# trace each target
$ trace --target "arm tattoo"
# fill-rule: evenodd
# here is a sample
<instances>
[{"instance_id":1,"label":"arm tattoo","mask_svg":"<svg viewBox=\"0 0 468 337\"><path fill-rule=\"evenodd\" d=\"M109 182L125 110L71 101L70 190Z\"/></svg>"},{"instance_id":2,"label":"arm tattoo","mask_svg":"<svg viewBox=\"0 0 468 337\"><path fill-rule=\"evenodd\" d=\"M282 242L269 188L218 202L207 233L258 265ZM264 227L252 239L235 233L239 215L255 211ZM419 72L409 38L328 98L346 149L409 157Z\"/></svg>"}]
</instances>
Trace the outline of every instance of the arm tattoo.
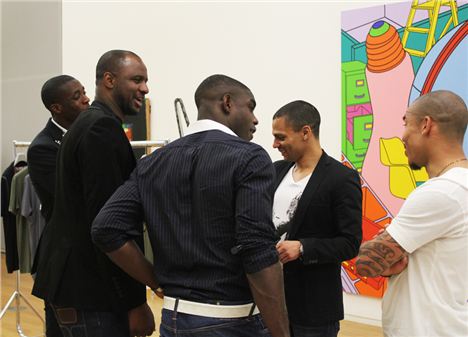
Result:
<instances>
[{"instance_id":1,"label":"arm tattoo","mask_svg":"<svg viewBox=\"0 0 468 337\"><path fill-rule=\"evenodd\" d=\"M366 242L361 246L356 265L359 274L363 276L374 277L381 275L386 270L401 259L401 258L407 254L405 250L385 231L384 232L372 240Z\"/></svg>"}]
</instances>

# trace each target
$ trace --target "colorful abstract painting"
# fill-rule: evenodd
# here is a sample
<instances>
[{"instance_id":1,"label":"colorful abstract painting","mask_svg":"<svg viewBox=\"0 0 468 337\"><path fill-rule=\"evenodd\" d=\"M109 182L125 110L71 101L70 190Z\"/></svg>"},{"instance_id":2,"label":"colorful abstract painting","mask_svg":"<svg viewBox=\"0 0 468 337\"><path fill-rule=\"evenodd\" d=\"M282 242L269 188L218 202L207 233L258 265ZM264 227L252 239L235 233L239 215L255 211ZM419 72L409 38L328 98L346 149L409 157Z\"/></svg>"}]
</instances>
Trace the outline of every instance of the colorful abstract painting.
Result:
<instances>
[{"instance_id":1,"label":"colorful abstract painting","mask_svg":"<svg viewBox=\"0 0 468 337\"><path fill-rule=\"evenodd\" d=\"M361 176L363 195L363 241L369 240L388 224L398 212L406 197L419 185L429 179L424 169L416 171L409 167L401 138L403 131L403 116L409 104L422 94L439 89L451 90L468 101L468 42L466 38L468 31L468 1L443 0L427 1L414 1L384 5L343 12L341 32L342 55L342 160L344 164L359 171ZM349 293L378 297L382 297L386 287L386 278L365 278L357 274L353 260L343 263L342 270L343 290ZM468 155L468 136L464 135L464 152Z\"/></svg>"}]
</instances>

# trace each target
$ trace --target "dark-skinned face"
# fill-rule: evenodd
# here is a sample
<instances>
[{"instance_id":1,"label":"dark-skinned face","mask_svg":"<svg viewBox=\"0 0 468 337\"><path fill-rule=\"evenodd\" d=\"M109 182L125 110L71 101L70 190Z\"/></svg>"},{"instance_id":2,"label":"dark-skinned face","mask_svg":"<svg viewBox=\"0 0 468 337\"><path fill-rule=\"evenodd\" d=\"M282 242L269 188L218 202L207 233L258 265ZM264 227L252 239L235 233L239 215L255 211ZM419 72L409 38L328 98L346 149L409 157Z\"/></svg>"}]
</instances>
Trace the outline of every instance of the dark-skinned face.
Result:
<instances>
[{"instance_id":1,"label":"dark-skinned face","mask_svg":"<svg viewBox=\"0 0 468 337\"><path fill-rule=\"evenodd\" d=\"M128 56L123 62L117 74L113 74L116 80L114 89L113 90L113 96L115 101L122 111L124 115L137 115L143 104L146 95L149 91L147 84L148 79L147 70L142 60L134 56Z\"/></svg>"},{"instance_id":2,"label":"dark-skinned face","mask_svg":"<svg viewBox=\"0 0 468 337\"><path fill-rule=\"evenodd\" d=\"M253 94L248 90L244 90L232 96L231 101L232 105L229 118L229 126L233 132L237 134L241 138L248 141L252 139L255 132L258 121L254 114L254 111L256 104Z\"/></svg>"},{"instance_id":3,"label":"dark-skinned face","mask_svg":"<svg viewBox=\"0 0 468 337\"><path fill-rule=\"evenodd\" d=\"M81 112L85 111L89 106L89 99L86 94L85 89L81 83L77 80L71 80L63 85L61 88L62 95L61 99L59 103L60 118L64 120L67 124L71 125L75 120Z\"/></svg>"}]
</instances>

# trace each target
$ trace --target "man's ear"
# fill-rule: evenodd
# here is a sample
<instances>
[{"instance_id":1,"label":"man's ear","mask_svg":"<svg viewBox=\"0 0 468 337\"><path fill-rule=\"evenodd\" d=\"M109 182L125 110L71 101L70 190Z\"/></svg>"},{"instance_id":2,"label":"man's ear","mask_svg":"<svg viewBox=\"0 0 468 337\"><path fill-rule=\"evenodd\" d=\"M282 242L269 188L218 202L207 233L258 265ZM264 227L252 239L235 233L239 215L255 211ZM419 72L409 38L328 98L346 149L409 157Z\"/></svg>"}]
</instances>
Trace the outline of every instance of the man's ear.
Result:
<instances>
[{"instance_id":1,"label":"man's ear","mask_svg":"<svg viewBox=\"0 0 468 337\"><path fill-rule=\"evenodd\" d=\"M421 123L422 125L421 134L425 135L429 135L429 134L434 126L434 122L432 118L429 116L425 116L422 121Z\"/></svg>"},{"instance_id":2,"label":"man's ear","mask_svg":"<svg viewBox=\"0 0 468 337\"><path fill-rule=\"evenodd\" d=\"M110 89L114 88L115 82L115 77L113 73L109 72L105 72L103 75L103 77L102 81L105 87Z\"/></svg>"},{"instance_id":3,"label":"man's ear","mask_svg":"<svg viewBox=\"0 0 468 337\"><path fill-rule=\"evenodd\" d=\"M310 126L306 125L303 126L301 131L303 136L303 140L307 140L310 136L311 135L311 131Z\"/></svg>"},{"instance_id":4,"label":"man's ear","mask_svg":"<svg viewBox=\"0 0 468 337\"><path fill-rule=\"evenodd\" d=\"M232 96L229 94L224 94L222 98L222 109L224 114L229 115L231 111L232 107Z\"/></svg>"},{"instance_id":5,"label":"man's ear","mask_svg":"<svg viewBox=\"0 0 468 337\"><path fill-rule=\"evenodd\" d=\"M61 114L62 112L62 108L63 108L61 104L57 103L52 103L54 104L51 104L49 108L52 113L55 114Z\"/></svg>"}]
</instances>

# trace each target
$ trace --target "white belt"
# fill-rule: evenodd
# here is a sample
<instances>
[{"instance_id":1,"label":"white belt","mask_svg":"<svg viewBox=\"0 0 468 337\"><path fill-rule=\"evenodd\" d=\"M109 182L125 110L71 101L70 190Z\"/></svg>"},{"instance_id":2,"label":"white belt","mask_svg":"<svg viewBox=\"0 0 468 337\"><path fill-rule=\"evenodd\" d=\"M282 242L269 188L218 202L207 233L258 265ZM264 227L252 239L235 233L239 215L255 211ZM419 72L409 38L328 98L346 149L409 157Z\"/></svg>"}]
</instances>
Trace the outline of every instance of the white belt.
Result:
<instances>
[{"instance_id":1,"label":"white belt","mask_svg":"<svg viewBox=\"0 0 468 337\"><path fill-rule=\"evenodd\" d=\"M259 313L258 308L252 303L240 305L220 305L195 302L179 299L176 308L176 299L168 296L164 296L163 308L166 309L188 314L207 317L218 318L237 318L246 317L250 315L255 315ZM253 306L254 310L252 311Z\"/></svg>"}]
</instances>

